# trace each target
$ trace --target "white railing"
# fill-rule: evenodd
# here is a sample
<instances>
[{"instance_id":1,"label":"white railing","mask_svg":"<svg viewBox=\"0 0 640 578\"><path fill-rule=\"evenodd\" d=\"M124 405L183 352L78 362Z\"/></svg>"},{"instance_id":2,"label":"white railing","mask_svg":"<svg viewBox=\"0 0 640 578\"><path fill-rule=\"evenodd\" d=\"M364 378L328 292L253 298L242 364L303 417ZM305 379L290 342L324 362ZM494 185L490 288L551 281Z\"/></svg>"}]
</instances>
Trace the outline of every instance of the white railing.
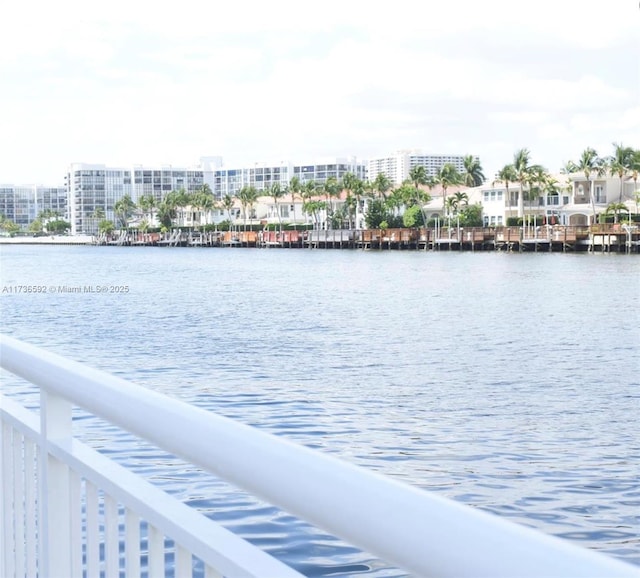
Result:
<instances>
[{"instance_id":1,"label":"white railing","mask_svg":"<svg viewBox=\"0 0 640 578\"><path fill-rule=\"evenodd\" d=\"M192 575L194 556L206 566L206 576L300 576L297 573L73 438L71 409L74 404L110 422L403 569L417 576L459 577L504 576L640 577L640 569L447 499L416 489L321 453L183 403L3 335L0 339L2 367L42 388L40 418L7 397L0 398L0 417L2 421L0 575L4 577L103 576L140 576L142 560L150 577ZM173 560L171 569L165 570L165 556Z\"/></svg>"}]
</instances>

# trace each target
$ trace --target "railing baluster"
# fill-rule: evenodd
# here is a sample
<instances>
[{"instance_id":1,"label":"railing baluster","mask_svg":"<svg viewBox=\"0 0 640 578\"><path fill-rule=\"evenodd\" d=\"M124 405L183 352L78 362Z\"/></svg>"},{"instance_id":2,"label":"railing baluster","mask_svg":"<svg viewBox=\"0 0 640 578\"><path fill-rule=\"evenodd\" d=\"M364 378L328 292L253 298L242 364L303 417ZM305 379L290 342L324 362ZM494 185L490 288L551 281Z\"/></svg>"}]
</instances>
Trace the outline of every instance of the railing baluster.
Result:
<instances>
[{"instance_id":1,"label":"railing baluster","mask_svg":"<svg viewBox=\"0 0 640 578\"><path fill-rule=\"evenodd\" d=\"M36 576L37 572L37 550L38 520L37 516L38 494L38 486L36 477L38 465L38 454L37 447L34 441L25 438L25 499L26 503L25 518L25 527L26 545L25 549L26 559L26 577Z\"/></svg>"},{"instance_id":2,"label":"railing baluster","mask_svg":"<svg viewBox=\"0 0 640 578\"><path fill-rule=\"evenodd\" d=\"M136 514L127 508L125 515L125 574L127 578L139 578L141 574L140 569L140 519Z\"/></svg>"},{"instance_id":3,"label":"railing baluster","mask_svg":"<svg viewBox=\"0 0 640 578\"><path fill-rule=\"evenodd\" d=\"M13 576L15 567L15 539L13 521L15 513L13 501L13 486L14 482L12 454L13 456L13 439L15 432L12 427L7 424L3 424L2 429L2 504L3 515L2 526L2 541L3 563L2 571L4 576Z\"/></svg>"},{"instance_id":4,"label":"railing baluster","mask_svg":"<svg viewBox=\"0 0 640 578\"><path fill-rule=\"evenodd\" d=\"M95 485L88 481L85 481L85 507L86 511L85 515L86 535L86 575L89 577L99 576L100 565L99 550L100 545L99 526L99 500L98 491Z\"/></svg>"},{"instance_id":5,"label":"railing baluster","mask_svg":"<svg viewBox=\"0 0 640 578\"><path fill-rule=\"evenodd\" d=\"M105 564L105 578L118 578L119 572L119 550L118 527L118 506L115 500L110 495L104 495L104 528Z\"/></svg>"},{"instance_id":6,"label":"railing baluster","mask_svg":"<svg viewBox=\"0 0 640 578\"><path fill-rule=\"evenodd\" d=\"M72 549L71 554L71 576L74 578L82 578L82 481L79 475L71 469L69 482L70 488L70 540Z\"/></svg>"},{"instance_id":7,"label":"railing baluster","mask_svg":"<svg viewBox=\"0 0 640 578\"><path fill-rule=\"evenodd\" d=\"M148 526L148 574L149 578L164 578L164 537L161 531L154 526L150 524Z\"/></svg>"},{"instance_id":8,"label":"railing baluster","mask_svg":"<svg viewBox=\"0 0 640 578\"><path fill-rule=\"evenodd\" d=\"M43 560L42 573L46 576L71 576L70 509L69 467L48 453L48 445L50 441L60 442L71 439L71 404L63 398L41 389L41 407L40 411L42 444L44 454L41 463L42 476L41 499L43 504L42 534L44 539L42 552Z\"/></svg>"},{"instance_id":9,"label":"railing baluster","mask_svg":"<svg viewBox=\"0 0 640 578\"><path fill-rule=\"evenodd\" d=\"M179 578L192 576L193 571L192 560L192 556L190 552L180 545L176 544L175 547L175 569L174 574L175 578Z\"/></svg>"},{"instance_id":10,"label":"railing baluster","mask_svg":"<svg viewBox=\"0 0 640 578\"><path fill-rule=\"evenodd\" d=\"M24 483L25 453L24 455L24 436L14 430L13 435L12 454L14 479L13 488L14 520L15 550L15 576L25 576L25 506Z\"/></svg>"}]
</instances>

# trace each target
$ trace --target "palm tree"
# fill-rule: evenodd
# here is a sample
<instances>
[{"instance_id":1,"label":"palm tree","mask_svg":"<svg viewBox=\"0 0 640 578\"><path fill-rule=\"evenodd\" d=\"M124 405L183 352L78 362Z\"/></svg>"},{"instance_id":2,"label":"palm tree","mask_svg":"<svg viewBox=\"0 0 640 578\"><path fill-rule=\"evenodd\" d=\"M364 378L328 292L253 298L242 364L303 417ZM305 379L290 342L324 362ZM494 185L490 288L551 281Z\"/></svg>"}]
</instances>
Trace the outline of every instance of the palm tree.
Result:
<instances>
[{"instance_id":1,"label":"palm tree","mask_svg":"<svg viewBox=\"0 0 640 578\"><path fill-rule=\"evenodd\" d=\"M211 213L216 207L217 205L213 195L206 194L204 191L200 193L199 205L203 215L205 225L209 224L209 217Z\"/></svg>"},{"instance_id":2,"label":"palm tree","mask_svg":"<svg viewBox=\"0 0 640 578\"><path fill-rule=\"evenodd\" d=\"M230 229L232 221L231 211L234 206L234 198L230 194L226 194L223 198L221 204L223 209L227 211Z\"/></svg>"},{"instance_id":3,"label":"palm tree","mask_svg":"<svg viewBox=\"0 0 640 578\"><path fill-rule=\"evenodd\" d=\"M525 185L528 181L530 168L529 164L530 158L530 154L529 150L524 148L517 151L514 155L513 167L515 172L516 178L520 185L520 193L518 197L518 212L517 216L521 218L524 217L524 201Z\"/></svg>"},{"instance_id":4,"label":"palm tree","mask_svg":"<svg viewBox=\"0 0 640 578\"><path fill-rule=\"evenodd\" d=\"M387 193L391 188L391 182L387 175L379 172L372 184L374 190L384 199L386 199Z\"/></svg>"},{"instance_id":5,"label":"palm tree","mask_svg":"<svg viewBox=\"0 0 640 578\"><path fill-rule=\"evenodd\" d=\"M296 198L301 194L302 190L302 184L298 176L294 176L290 179L289 186L289 193L290 193L293 210L293 214L294 230L297 228L295 207L296 205Z\"/></svg>"},{"instance_id":6,"label":"palm tree","mask_svg":"<svg viewBox=\"0 0 640 578\"><path fill-rule=\"evenodd\" d=\"M507 164L496 174L496 179L493 183L494 186L496 182L500 182L504 183L506 192L506 198L509 204L508 206L511 207L511 201L509 189L509 183L516 183L517 177L514 166L511 164Z\"/></svg>"},{"instance_id":7,"label":"palm tree","mask_svg":"<svg viewBox=\"0 0 640 578\"><path fill-rule=\"evenodd\" d=\"M475 158L471 155L466 155L463 159L464 172L463 179L464 184L469 187L476 187L482 185L485 180L481 165L478 159Z\"/></svg>"},{"instance_id":8,"label":"palm tree","mask_svg":"<svg viewBox=\"0 0 640 578\"><path fill-rule=\"evenodd\" d=\"M594 188L594 182L591 178L592 175L602 176L604 173L604 166L603 159L601 159L593 148L588 148L583 151L579 160L577 163L571 163L574 172L583 172L588 183L589 189L589 198L592 209L592 223L595 223L596 215Z\"/></svg>"},{"instance_id":9,"label":"palm tree","mask_svg":"<svg viewBox=\"0 0 640 578\"><path fill-rule=\"evenodd\" d=\"M544 185L549 175L545 168L540 165L534 165L529 168L528 182L529 188L528 192L529 210L530 214L532 211L532 203L535 198L544 197Z\"/></svg>"},{"instance_id":10,"label":"palm tree","mask_svg":"<svg viewBox=\"0 0 640 578\"><path fill-rule=\"evenodd\" d=\"M409 179L417 190L423 185L427 184L427 176L425 167L421 165L418 165L411 168L409 172Z\"/></svg>"},{"instance_id":11,"label":"palm tree","mask_svg":"<svg viewBox=\"0 0 640 578\"><path fill-rule=\"evenodd\" d=\"M634 195L637 200L638 188L637 183L640 172L640 149L636 149L638 150L634 150L631 160L631 165L630 169L632 173L632 179L634 183Z\"/></svg>"},{"instance_id":12,"label":"palm tree","mask_svg":"<svg viewBox=\"0 0 640 578\"><path fill-rule=\"evenodd\" d=\"M614 223L618 223L619 219L619 214L624 211L628 211L630 216L630 211L624 203L620 202L610 203L607 207L605 211L605 215L609 215L614 214Z\"/></svg>"},{"instance_id":13,"label":"palm tree","mask_svg":"<svg viewBox=\"0 0 640 578\"><path fill-rule=\"evenodd\" d=\"M126 228L128 223L129 218L131 217L136 206L132 200L129 194L125 194L122 198L115 202L114 207L114 211L118 220L120 221L122 228Z\"/></svg>"},{"instance_id":14,"label":"palm tree","mask_svg":"<svg viewBox=\"0 0 640 578\"><path fill-rule=\"evenodd\" d=\"M274 202L278 220L280 232L282 229L281 217L279 207L279 200L285 195L287 191L281 187L280 182L273 182L268 188L268 193L272 198Z\"/></svg>"},{"instance_id":15,"label":"palm tree","mask_svg":"<svg viewBox=\"0 0 640 578\"><path fill-rule=\"evenodd\" d=\"M609 159L609 170L611 175L613 176L617 175L620 180L619 202L622 202L623 192L623 180L626 173L631 170L634 154L634 150L630 147L626 147L621 144L613 143L614 149L614 154Z\"/></svg>"},{"instance_id":16,"label":"palm tree","mask_svg":"<svg viewBox=\"0 0 640 578\"><path fill-rule=\"evenodd\" d=\"M146 195L142 194L138 199L138 206L142 211L144 216L148 216L148 222L152 222L153 218L153 210L156 205L156 201L155 197L151 194Z\"/></svg>"},{"instance_id":17,"label":"palm tree","mask_svg":"<svg viewBox=\"0 0 640 578\"><path fill-rule=\"evenodd\" d=\"M334 212L333 199L337 198L340 194L342 187L336 178L332 176L333 177L328 177L323 186L327 201L328 213L327 225L331 222L331 228L334 228L334 221L333 217Z\"/></svg>"},{"instance_id":18,"label":"palm tree","mask_svg":"<svg viewBox=\"0 0 640 578\"><path fill-rule=\"evenodd\" d=\"M462 177L452 163L445 163L438 171L435 178L435 182L441 186L442 190L443 216L447 200L447 191L450 186L460 185L462 181Z\"/></svg>"},{"instance_id":19,"label":"palm tree","mask_svg":"<svg viewBox=\"0 0 640 578\"><path fill-rule=\"evenodd\" d=\"M244 229L246 232L247 216L247 206L250 212L250 217L254 205L258 197L258 193L254 186L245 186L244 185L240 190L237 195L239 199L243 209L244 221Z\"/></svg>"}]
</instances>

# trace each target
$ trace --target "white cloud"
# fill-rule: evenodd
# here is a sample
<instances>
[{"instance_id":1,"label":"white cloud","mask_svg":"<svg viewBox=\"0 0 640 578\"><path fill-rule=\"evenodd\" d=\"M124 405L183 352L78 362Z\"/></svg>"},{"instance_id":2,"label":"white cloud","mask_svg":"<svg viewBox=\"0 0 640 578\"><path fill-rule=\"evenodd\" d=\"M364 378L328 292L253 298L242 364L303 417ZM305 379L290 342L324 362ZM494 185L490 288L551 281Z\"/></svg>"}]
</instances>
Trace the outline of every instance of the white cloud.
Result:
<instances>
[{"instance_id":1,"label":"white cloud","mask_svg":"<svg viewBox=\"0 0 640 578\"><path fill-rule=\"evenodd\" d=\"M269 3L246 0L217 5L203 0L185 0L178 5L112 0L108 8L78 0L31 0L3 9L3 32L0 36L0 72L5 88L0 95L1 159L0 181L59 179L69 162L157 162L188 163L207 153L247 162L265 158L336 154L367 155L414 147L478 153L489 171L510 160L514 149L526 145L554 165L594 143L621 141L638 147L640 79L632 69L613 76L605 63L593 66L595 56L611 55L612 63L637 48L633 39L639 14L637 3L623 0L606 7L592 0L540 0L526 9L498 0L453 0L439 4L398 0L391 9L353 0L329 0L319 5L302 7L292 0L275 0ZM509 56L508 45L487 45L490 39L514 39L520 52L527 46L528 63ZM559 75L557 61L568 55L571 49L571 67Z\"/></svg>"}]
</instances>

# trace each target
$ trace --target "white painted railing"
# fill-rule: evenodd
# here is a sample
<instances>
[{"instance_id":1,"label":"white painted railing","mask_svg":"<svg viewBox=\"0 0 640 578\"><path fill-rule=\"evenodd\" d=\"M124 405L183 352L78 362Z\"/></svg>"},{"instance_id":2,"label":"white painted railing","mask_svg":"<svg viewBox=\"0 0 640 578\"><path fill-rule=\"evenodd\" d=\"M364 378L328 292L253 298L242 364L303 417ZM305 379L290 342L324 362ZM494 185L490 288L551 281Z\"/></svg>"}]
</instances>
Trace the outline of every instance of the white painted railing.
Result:
<instances>
[{"instance_id":1,"label":"white painted railing","mask_svg":"<svg viewBox=\"0 0 640 578\"><path fill-rule=\"evenodd\" d=\"M73 438L71 412L72 404L89 411L183 459L193 463L275 505L415 575L445 577L512 576L640 577L639 568L401 483L173 399L10 338L0 337L1 367L41 387L40 419L7 397L0 398L0 417L2 422L0 572L1 577L108 576L139 576L144 563L150 577L192 575L193 556L206 566L206 576L300 576L297 573ZM165 570L165 557L170 557L173 568Z\"/></svg>"}]
</instances>

